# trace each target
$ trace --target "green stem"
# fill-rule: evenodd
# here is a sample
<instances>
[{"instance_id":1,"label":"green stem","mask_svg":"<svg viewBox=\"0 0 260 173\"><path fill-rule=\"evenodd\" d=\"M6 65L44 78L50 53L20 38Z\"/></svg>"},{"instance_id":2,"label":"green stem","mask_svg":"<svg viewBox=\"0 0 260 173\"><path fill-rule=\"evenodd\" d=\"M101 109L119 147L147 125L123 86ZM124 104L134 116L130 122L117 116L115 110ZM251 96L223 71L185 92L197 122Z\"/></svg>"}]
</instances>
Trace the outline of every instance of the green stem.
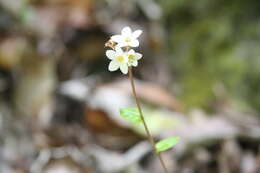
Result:
<instances>
[{"instance_id":1,"label":"green stem","mask_svg":"<svg viewBox=\"0 0 260 173\"><path fill-rule=\"evenodd\" d=\"M169 173L164 162L160 152L156 152L156 149L155 142L150 132L146 122L144 116L142 112L141 106L139 101L137 95L134 82L133 77L132 67L130 65L129 70L129 78L131 83L132 91L133 94L135 98L136 104L138 109L144 126L148 139L152 146L154 152L158 157L163 168L165 173Z\"/></svg>"}]
</instances>

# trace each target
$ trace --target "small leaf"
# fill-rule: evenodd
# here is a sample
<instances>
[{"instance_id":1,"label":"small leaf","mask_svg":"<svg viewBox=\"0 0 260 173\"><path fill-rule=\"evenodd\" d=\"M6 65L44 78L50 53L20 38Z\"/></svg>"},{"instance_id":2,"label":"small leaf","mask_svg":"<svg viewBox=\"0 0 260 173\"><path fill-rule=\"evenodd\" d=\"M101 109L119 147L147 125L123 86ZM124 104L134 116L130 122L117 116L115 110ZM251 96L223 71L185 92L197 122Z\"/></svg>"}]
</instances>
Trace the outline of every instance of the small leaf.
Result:
<instances>
[{"instance_id":1,"label":"small leaf","mask_svg":"<svg viewBox=\"0 0 260 173\"><path fill-rule=\"evenodd\" d=\"M139 112L137 108L123 108L125 109L120 109L120 115L125 119L134 123L138 123L142 122L142 120Z\"/></svg>"},{"instance_id":2,"label":"small leaf","mask_svg":"<svg viewBox=\"0 0 260 173\"><path fill-rule=\"evenodd\" d=\"M156 150L158 153L166 150L169 149L178 143L180 139L179 137L169 137L171 138L167 138L160 141L156 143Z\"/></svg>"}]
</instances>

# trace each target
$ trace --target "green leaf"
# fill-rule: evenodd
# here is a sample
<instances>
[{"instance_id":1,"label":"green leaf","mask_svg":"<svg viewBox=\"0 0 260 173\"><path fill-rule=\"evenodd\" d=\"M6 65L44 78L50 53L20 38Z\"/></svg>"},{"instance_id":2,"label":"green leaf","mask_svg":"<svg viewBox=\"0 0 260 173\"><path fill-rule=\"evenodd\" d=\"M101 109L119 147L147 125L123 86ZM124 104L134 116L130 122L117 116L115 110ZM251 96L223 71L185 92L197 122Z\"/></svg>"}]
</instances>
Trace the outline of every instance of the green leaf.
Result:
<instances>
[{"instance_id":1,"label":"green leaf","mask_svg":"<svg viewBox=\"0 0 260 173\"><path fill-rule=\"evenodd\" d=\"M142 120L139 112L137 108L123 108L125 109L120 109L120 115L125 119L133 123L138 123L142 122Z\"/></svg>"},{"instance_id":2,"label":"green leaf","mask_svg":"<svg viewBox=\"0 0 260 173\"><path fill-rule=\"evenodd\" d=\"M175 145L180 141L180 138L178 137L169 137L171 138L167 138L160 141L156 143L156 150L158 153L166 150L169 149Z\"/></svg>"}]
</instances>

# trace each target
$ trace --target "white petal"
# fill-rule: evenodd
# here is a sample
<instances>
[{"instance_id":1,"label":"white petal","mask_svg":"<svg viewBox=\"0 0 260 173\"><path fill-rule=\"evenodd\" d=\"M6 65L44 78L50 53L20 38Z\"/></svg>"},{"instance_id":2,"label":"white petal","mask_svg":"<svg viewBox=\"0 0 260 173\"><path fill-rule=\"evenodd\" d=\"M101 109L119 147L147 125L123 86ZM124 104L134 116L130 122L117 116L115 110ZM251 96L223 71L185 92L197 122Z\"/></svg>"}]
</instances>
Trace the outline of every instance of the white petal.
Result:
<instances>
[{"instance_id":1,"label":"white petal","mask_svg":"<svg viewBox=\"0 0 260 173\"><path fill-rule=\"evenodd\" d=\"M132 66L136 67L138 65L138 61L133 61L132 64Z\"/></svg>"},{"instance_id":2,"label":"white petal","mask_svg":"<svg viewBox=\"0 0 260 173\"><path fill-rule=\"evenodd\" d=\"M115 46L118 47L125 47L129 45L125 42L123 41L121 42L120 42Z\"/></svg>"},{"instance_id":3,"label":"white petal","mask_svg":"<svg viewBox=\"0 0 260 173\"><path fill-rule=\"evenodd\" d=\"M119 55L123 54L123 49L122 51L121 47L117 46L115 48L117 55Z\"/></svg>"},{"instance_id":4,"label":"white petal","mask_svg":"<svg viewBox=\"0 0 260 173\"><path fill-rule=\"evenodd\" d=\"M137 60L141 59L143 55L139 53L136 53L135 56L136 60Z\"/></svg>"},{"instance_id":5,"label":"white petal","mask_svg":"<svg viewBox=\"0 0 260 173\"><path fill-rule=\"evenodd\" d=\"M128 61L128 57L126 53L122 56L124 56L124 62L127 63Z\"/></svg>"},{"instance_id":6,"label":"white petal","mask_svg":"<svg viewBox=\"0 0 260 173\"><path fill-rule=\"evenodd\" d=\"M129 36L133 33L132 32L131 28L127 26L128 27L124 27L121 32L122 35L125 36Z\"/></svg>"},{"instance_id":7,"label":"white petal","mask_svg":"<svg viewBox=\"0 0 260 173\"><path fill-rule=\"evenodd\" d=\"M137 30L135 31L134 31L132 35L134 38L138 38L142 33L142 30Z\"/></svg>"},{"instance_id":8,"label":"white petal","mask_svg":"<svg viewBox=\"0 0 260 173\"><path fill-rule=\"evenodd\" d=\"M116 52L112 50L108 50L106 51L106 55L109 59L113 60L115 58L116 54Z\"/></svg>"},{"instance_id":9,"label":"white petal","mask_svg":"<svg viewBox=\"0 0 260 173\"><path fill-rule=\"evenodd\" d=\"M123 37L120 35L115 35L111 37L111 40L118 43L122 41L123 41Z\"/></svg>"},{"instance_id":10,"label":"white petal","mask_svg":"<svg viewBox=\"0 0 260 173\"><path fill-rule=\"evenodd\" d=\"M134 47L138 47L139 45L139 41L136 39L135 39L129 43L129 46Z\"/></svg>"},{"instance_id":11,"label":"white petal","mask_svg":"<svg viewBox=\"0 0 260 173\"><path fill-rule=\"evenodd\" d=\"M109 64L109 68L108 66L109 71L115 71L119 68L120 64L116 61L111 61Z\"/></svg>"},{"instance_id":12,"label":"white petal","mask_svg":"<svg viewBox=\"0 0 260 173\"><path fill-rule=\"evenodd\" d=\"M120 66L120 69L123 74L127 74L128 72L128 65L126 63L122 63Z\"/></svg>"},{"instance_id":13,"label":"white petal","mask_svg":"<svg viewBox=\"0 0 260 173\"><path fill-rule=\"evenodd\" d=\"M132 48L128 53L129 54L135 54L135 52Z\"/></svg>"}]
</instances>

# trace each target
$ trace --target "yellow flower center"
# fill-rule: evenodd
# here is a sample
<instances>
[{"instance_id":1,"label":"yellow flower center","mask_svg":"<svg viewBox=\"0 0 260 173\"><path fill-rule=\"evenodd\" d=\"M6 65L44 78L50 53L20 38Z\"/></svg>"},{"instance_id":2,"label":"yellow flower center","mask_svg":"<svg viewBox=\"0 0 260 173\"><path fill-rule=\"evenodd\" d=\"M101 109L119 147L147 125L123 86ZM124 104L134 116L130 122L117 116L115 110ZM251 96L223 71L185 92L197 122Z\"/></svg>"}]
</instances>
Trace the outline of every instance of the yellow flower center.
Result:
<instances>
[{"instance_id":1,"label":"yellow flower center","mask_svg":"<svg viewBox=\"0 0 260 173\"><path fill-rule=\"evenodd\" d=\"M116 59L117 57L117 61L122 62L124 62L124 57L122 56L117 56Z\"/></svg>"},{"instance_id":2,"label":"yellow flower center","mask_svg":"<svg viewBox=\"0 0 260 173\"><path fill-rule=\"evenodd\" d=\"M125 42L131 42L131 38L130 37L126 37L125 40Z\"/></svg>"},{"instance_id":3,"label":"yellow flower center","mask_svg":"<svg viewBox=\"0 0 260 173\"><path fill-rule=\"evenodd\" d=\"M131 53L128 57L129 61L134 61L134 55L132 54Z\"/></svg>"}]
</instances>

